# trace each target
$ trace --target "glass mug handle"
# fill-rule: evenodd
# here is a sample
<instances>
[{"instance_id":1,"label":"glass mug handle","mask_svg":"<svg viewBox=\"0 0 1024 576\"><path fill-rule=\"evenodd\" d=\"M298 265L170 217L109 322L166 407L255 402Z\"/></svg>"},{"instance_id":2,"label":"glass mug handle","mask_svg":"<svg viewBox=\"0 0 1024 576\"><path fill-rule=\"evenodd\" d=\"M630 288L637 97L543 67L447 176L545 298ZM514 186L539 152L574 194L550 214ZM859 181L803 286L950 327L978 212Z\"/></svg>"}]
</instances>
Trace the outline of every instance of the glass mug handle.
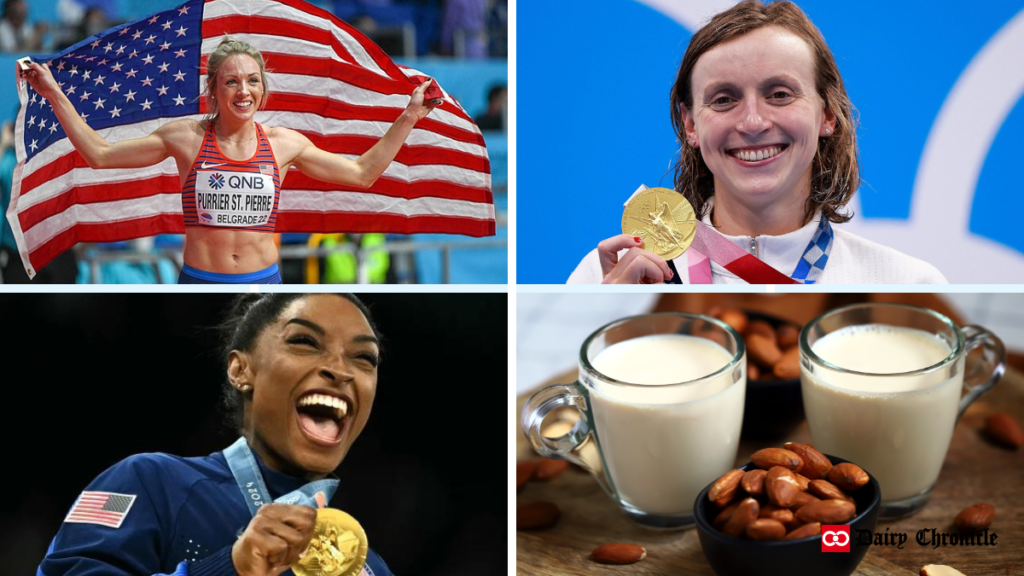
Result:
<instances>
[{"instance_id":1,"label":"glass mug handle","mask_svg":"<svg viewBox=\"0 0 1024 576\"><path fill-rule=\"evenodd\" d=\"M525 404L521 416L521 426L535 451L545 458L563 460L576 464L592 474L606 492L613 495L613 491L604 473L602 462L596 444L587 397L583 391L583 385L578 382L567 384L557 384L545 387L532 395ZM569 432L558 438L548 438L541 433L541 426L546 416L553 410L562 407L575 407L580 413L580 419Z\"/></svg>"},{"instance_id":2,"label":"glass mug handle","mask_svg":"<svg viewBox=\"0 0 1024 576\"><path fill-rule=\"evenodd\" d=\"M992 388L1000 379L1005 371L1005 349L1001 340L992 333L979 326L970 325L961 328L966 338L965 355L975 348L982 347L982 359L964 377L964 388L968 392L961 398L957 420L962 415L969 405Z\"/></svg>"}]
</instances>

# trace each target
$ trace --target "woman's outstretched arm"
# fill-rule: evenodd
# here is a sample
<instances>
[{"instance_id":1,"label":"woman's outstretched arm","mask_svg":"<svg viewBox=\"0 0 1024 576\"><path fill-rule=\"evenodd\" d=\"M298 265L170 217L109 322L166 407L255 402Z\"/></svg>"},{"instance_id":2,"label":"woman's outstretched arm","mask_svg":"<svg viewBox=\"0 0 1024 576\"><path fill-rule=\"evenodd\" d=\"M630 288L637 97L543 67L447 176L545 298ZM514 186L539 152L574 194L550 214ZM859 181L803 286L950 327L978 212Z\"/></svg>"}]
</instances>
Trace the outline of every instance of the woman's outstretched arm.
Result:
<instances>
[{"instance_id":1,"label":"woman's outstretched arm","mask_svg":"<svg viewBox=\"0 0 1024 576\"><path fill-rule=\"evenodd\" d=\"M317 147L305 136L292 130L280 129L282 138L291 146L295 146L296 152L291 164L307 175L318 180L367 188L375 182L393 160L417 122L428 115L434 109L434 103L425 101L424 94L431 81L427 81L415 89L408 106L380 140L371 148L357 159L351 160L339 155L330 153Z\"/></svg>"},{"instance_id":2,"label":"woman's outstretched arm","mask_svg":"<svg viewBox=\"0 0 1024 576\"><path fill-rule=\"evenodd\" d=\"M48 66L32 62L28 64L29 70L18 73L43 97L51 104L57 118L75 148L83 157L91 168L135 168L155 165L172 155L167 143L173 140L174 134L186 129L185 122L179 121L166 124L147 136L111 143L90 127L75 109L72 103L62 91L50 72Z\"/></svg>"}]
</instances>

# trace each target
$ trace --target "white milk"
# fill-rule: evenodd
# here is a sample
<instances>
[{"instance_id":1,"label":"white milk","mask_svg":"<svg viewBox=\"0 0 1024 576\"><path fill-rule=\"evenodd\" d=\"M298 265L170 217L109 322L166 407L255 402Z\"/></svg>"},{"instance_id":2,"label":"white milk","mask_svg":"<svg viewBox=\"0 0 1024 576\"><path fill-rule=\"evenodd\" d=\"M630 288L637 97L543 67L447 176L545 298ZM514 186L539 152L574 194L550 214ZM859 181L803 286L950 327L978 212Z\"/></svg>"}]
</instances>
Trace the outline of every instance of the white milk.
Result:
<instances>
[{"instance_id":1,"label":"white milk","mask_svg":"<svg viewBox=\"0 0 1024 576\"><path fill-rule=\"evenodd\" d=\"M701 382L679 384L708 376L729 364L733 355L718 344L703 338L681 335L654 335L620 342L601 351L591 362L602 374L623 382L642 384L638 386L620 386L592 381L597 390L591 396L596 431L608 474L620 499L646 513L672 515L690 513L697 494L707 485L734 466L742 421L746 376L745 359L739 366L740 380L730 387L735 369Z\"/></svg>"},{"instance_id":2,"label":"white milk","mask_svg":"<svg viewBox=\"0 0 1024 576\"><path fill-rule=\"evenodd\" d=\"M882 325L863 325L844 328L820 338L812 347L814 353L827 362L844 369L886 376L857 375L837 372L816 366L814 376L802 367L802 394L813 443L818 450L853 462L875 476L881 487L883 501L892 502L919 495L932 487L937 479L953 433L963 381L963 357L955 365L923 375L903 376L899 374L925 368L940 363L951 354L951 347L936 335L920 330Z\"/></svg>"}]
</instances>

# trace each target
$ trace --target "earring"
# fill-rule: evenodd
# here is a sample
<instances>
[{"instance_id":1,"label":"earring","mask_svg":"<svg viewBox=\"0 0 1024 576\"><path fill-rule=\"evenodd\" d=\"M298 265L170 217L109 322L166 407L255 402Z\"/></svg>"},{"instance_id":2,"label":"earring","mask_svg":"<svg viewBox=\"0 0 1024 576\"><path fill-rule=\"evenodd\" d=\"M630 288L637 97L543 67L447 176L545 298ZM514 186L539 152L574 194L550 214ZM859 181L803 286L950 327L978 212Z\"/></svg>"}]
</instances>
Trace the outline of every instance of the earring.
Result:
<instances>
[{"instance_id":1,"label":"earring","mask_svg":"<svg viewBox=\"0 0 1024 576\"><path fill-rule=\"evenodd\" d=\"M830 129L826 129L825 134L827 136L829 136L831 134L831 130Z\"/></svg>"},{"instance_id":2,"label":"earring","mask_svg":"<svg viewBox=\"0 0 1024 576\"><path fill-rule=\"evenodd\" d=\"M237 386L237 388L240 392L245 393L249 392L252 388L253 387L249 384L241 384Z\"/></svg>"}]
</instances>

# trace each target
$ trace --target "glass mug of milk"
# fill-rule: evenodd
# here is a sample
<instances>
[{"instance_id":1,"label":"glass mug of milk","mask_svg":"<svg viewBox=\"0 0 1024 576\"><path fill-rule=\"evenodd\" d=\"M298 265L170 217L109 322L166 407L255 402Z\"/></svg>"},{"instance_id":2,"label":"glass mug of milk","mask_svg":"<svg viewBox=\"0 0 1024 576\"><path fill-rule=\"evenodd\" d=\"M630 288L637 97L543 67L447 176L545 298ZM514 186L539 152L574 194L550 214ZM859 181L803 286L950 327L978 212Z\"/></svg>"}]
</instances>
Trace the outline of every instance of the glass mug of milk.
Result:
<instances>
[{"instance_id":1,"label":"glass mug of milk","mask_svg":"<svg viewBox=\"0 0 1024 576\"><path fill-rule=\"evenodd\" d=\"M806 325L799 337L802 395L813 445L820 451L856 463L879 480L882 502L880 518L896 519L917 513L927 502L938 478L957 420L973 401L993 387L1004 372L1005 352L1002 342L990 332L977 326L958 327L946 316L925 308L899 304L866 303L844 307L823 314ZM980 346L983 357L965 376L966 353Z\"/></svg>"},{"instance_id":2,"label":"glass mug of milk","mask_svg":"<svg viewBox=\"0 0 1024 576\"><path fill-rule=\"evenodd\" d=\"M579 378L575 383L549 386L533 394L524 407L521 419L523 429L536 451L545 457L570 461L588 470L631 520L652 528L677 529L693 525L692 507L699 491L734 466L742 424L746 381L746 354L742 337L725 323L706 316L681 313L658 313L620 319L601 328L584 340L579 357ZM571 431L556 439L541 435L541 422L552 409L570 405L580 410L580 419Z\"/></svg>"}]
</instances>

